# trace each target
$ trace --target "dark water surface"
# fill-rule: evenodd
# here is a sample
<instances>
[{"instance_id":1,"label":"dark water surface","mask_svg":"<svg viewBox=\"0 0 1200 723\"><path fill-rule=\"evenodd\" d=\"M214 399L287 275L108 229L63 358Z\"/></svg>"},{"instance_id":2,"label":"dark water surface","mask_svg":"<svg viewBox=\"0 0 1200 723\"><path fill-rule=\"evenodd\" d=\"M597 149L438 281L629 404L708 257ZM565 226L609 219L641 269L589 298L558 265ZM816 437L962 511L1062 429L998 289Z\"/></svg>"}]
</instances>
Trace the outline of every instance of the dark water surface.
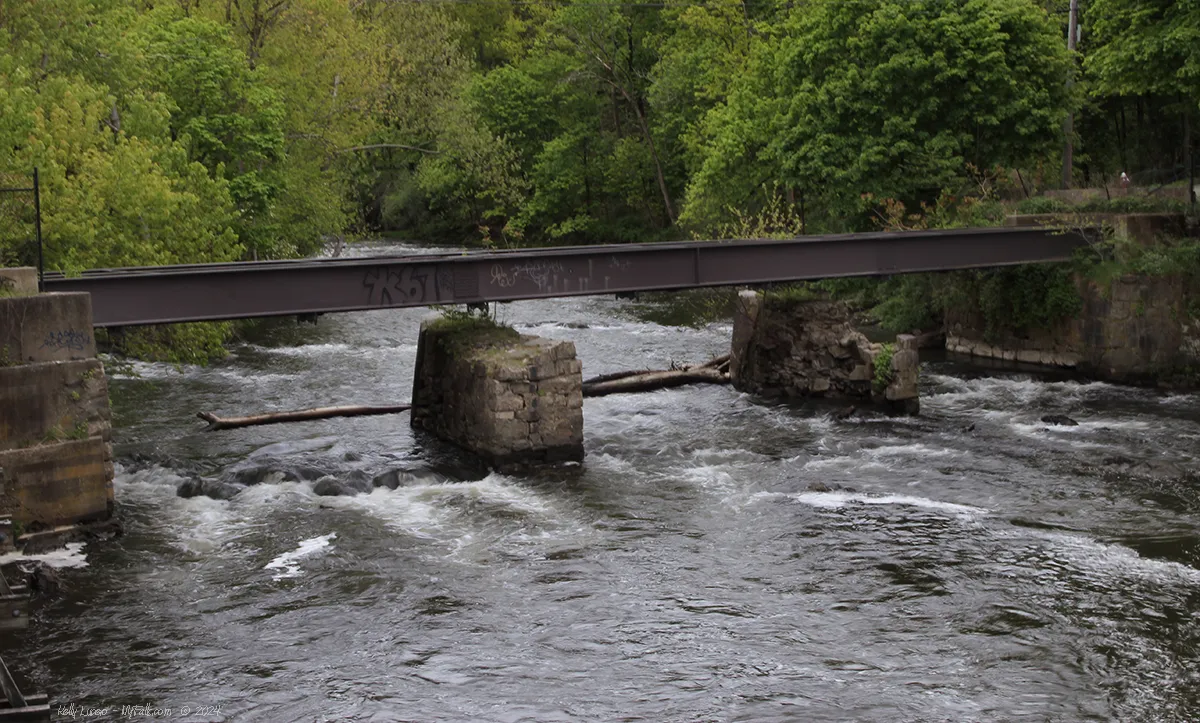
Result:
<instances>
[{"instance_id":1,"label":"dark water surface","mask_svg":"<svg viewBox=\"0 0 1200 723\"><path fill-rule=\"evenodd\" d=\"M245 721L1200 721L1200 397L970 370L943 361L925 365L922 418L832 420L828 408L768 406L726 387L700 387L586 400L586 464L529 479L475 474L445 449L412 436L406 415L336 420L206 433L195 412L241 413L332 404L403 402L409 398L418 324L430 312L412 309L323 317L317 326L280 328L208 369L138 364L139 377L112 381L121 468L115 485L127 536L86 550L86 565L62 571L68 592L41 607L33 624L3 651L10 668L61 703L88 705L220 706L219 714L170 719ZM697 330L640 321L634 302L588 298L501 305L500 316L526 332L575 341L587 375L707 359L728 349L728 323ZM230 501L176 497L175 487L188 476L222 477L247 468L278 470ZM345 478L401 469L404 486L355 497L316 497L311 478L326 473ZM1039 417L1068 413L1080 426L1046 428Z\"/></svg>"}]
</instances>

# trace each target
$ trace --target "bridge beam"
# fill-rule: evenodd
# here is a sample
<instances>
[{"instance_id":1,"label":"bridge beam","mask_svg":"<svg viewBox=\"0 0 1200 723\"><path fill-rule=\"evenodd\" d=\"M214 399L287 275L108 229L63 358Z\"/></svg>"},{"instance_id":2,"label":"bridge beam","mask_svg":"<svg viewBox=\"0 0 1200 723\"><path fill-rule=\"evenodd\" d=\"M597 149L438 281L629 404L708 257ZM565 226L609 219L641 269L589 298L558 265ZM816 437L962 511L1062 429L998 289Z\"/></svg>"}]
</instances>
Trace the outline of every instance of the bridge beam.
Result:
<instances>
[{"instance_id":1,"label":"bridge beam","mask_svg":"<svg viewBox=\"0 0 1200 723\"><path fill-rule=\"evenodd\" d=\"M993 228L815 236L786 240L717 241L568 247L418 256L213 264L90 271L73 278L47 274L46 290L90 292L96 327L107 327L366 310L719 286L746 285L851 276L873 276L1068 260L1087 240L1083 233L1036 228Z\"/></svg>"}]
</instances>

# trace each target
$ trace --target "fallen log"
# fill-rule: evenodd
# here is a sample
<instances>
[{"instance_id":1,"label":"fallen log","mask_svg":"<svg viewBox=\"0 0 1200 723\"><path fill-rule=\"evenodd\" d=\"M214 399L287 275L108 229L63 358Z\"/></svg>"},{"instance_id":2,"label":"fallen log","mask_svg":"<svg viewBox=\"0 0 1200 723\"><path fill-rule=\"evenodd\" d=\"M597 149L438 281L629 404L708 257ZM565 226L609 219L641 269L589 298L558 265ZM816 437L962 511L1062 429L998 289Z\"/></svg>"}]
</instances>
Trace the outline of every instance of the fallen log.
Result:
<instances>
[{"instance_id":1,"label":"fallen log","mask_svg":"<svg viewBox=\"0 0 1200 723\"><path fill-rule=\"evenodd\" d=\"M602 374L582 381L584 386L636 376L653 373L658 370L640 370L624 371Z\"/></svg>"},{"instance_id":2,"label":"fallen log","mask_svg":"<svg viewBox=\"0 0 1200 723\"><path fill-rule=\"evenodd\" d=\"M410 410L411 404L387 406L347 406L314 408L302 410L269 413L240 417L219 417L210 412L201 412L196 415L210 424L206 431L211 431L288 422L307 421L338 417L347 417L392 414Z\"/></svg>"},{"instance_id":3,"label":"fallen log","mask_svg":"<svg viewBox=\"0 0 1200 723\"><path fill-rule=\"evenodd\" d=\"M725 354L725 355L717 357L703 364L691 367L691 369L714 368L720 368L728 366L730 359L730 354Z\"/></svg>"},{"instance_id":4,"label":"fallen log","mask_svg":"<svg viewBox=\"0 0 1200 723\"><path fill-rule=\"evenodd\" d=\"M585 388L590 385L634 377L664 373L675 373L706 369L715 369L722 370L728 366L729 360L729 355L723 355L701 364L684 366L678 369L664 370L650 370L652 369L622 371L598 375L582 381Z\"/></svg>"},{"instance_id":5,"label":"fallen log","mask_svg":"<svg viewBox=\"0 0 1200 723\"><path fill-rule=\"evenodd\" d=\"M702 364L675 370L646 370L617 372L594 377L581 383L583 397L596 397L610 394L644 392L696 383L729 383L727 370L729 358L727 354ZM196 415L209 424L206 431L215 431L253 426L344 417L392 414L411 410L410 404L387 406L354 406L326 407L260 414L240 417L220 417L210 412L201 412Z\"/></svg>"},{"instance_id":6,"label":"fallen log","mask_svg":"<svg viewBox=\"0 0 1200 723\"><path fill-rule=\"evenodd\" d=\"M729 376L716 368L694 368L682 370L649 372L629 377L583 385L583 397L595 397L618 393L629 393L650 391L696 383L729 383Z\"/></svg>"}]
</instances>

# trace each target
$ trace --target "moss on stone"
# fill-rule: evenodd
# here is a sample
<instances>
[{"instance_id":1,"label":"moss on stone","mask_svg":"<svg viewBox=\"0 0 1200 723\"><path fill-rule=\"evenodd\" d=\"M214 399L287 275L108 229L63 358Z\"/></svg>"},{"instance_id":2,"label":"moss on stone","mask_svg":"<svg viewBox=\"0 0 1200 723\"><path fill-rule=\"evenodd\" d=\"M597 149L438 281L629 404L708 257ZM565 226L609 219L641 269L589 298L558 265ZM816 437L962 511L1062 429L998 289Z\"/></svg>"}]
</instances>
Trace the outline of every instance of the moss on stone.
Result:
<instances>
[{"instance_id":1,"label":"moss on stone","mask_svg":"<svg viewBox=\"0 0 1200 723\"><path fill-rule=\"evenodd\" d=\"M520 335L514 328L499 323L487 316L477 316L462 312L448 312L428 325L429 330L438 334L443 345L450 349L461 351L469 349L486 349L515 344L520 341Z\"/></svg>"}]
</instances>

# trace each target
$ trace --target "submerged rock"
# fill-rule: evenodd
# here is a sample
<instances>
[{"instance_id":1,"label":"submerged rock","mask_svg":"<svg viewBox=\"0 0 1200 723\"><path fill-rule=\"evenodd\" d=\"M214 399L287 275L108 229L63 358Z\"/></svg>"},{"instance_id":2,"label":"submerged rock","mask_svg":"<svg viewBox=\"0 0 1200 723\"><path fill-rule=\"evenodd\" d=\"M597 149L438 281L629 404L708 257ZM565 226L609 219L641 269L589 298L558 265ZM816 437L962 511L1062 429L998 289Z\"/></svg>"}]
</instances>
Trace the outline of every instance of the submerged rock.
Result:
<instances>
[{"instance_id":1,"label":"submerged rock","mask_svg":"<svg viewBox=\"0 0 1200 723\"><path fill-rule=\"evenodd\" d=\"M10 586L26 585L30 593L40 596L52 596L58 593L62 586L59 576L54 567L43 561L37 560L22 560L4 566L3 573Z\"/></svg>"},{"instance_id":2,"label":"submerged rock","mask_svg":"<svg viewBox=\"0 0 1200 723\"><path fill-rule=\"evenodd\" d=\"M353 496L359 494L359 490L347 484L343 481L333 476L326 476L316 481L313 488L314 493L319 496Z\"/></svg>"},{"instance_id":3,"label":"submerged rock","mask_svg":"<svg viewBox=\"0 0 1200 723\"><path fill-rule=\"evenodd\" d=\"M854 405L852 405L834 413L832 417L836 420L844 420L850 418L856 413L857 409Z\"/></svg>"},{"instance_id":4,"label":"submerged rock","mask_svg":"<svg viewBox=\"0 0 1200 723\"><path fill-rule=\"evenodd\" d=\"M230 470L225 475L225 482L246 486L251 486L263 483L273 475L278 475L280 481L288 482L301 481L314 481L328 475L330 471L304 464L294 464L290 465L279 461L255 464Z\"/></svg>"},{"instance_id":5,"label":"submerged rock","mask_svg":"<svg viewBox=\"0 0 1200 723\"><path fill-rule=\"evenodd\" d=\"M258 484L262 482L275 471L272 467L265 465L256 465L233 470L226 474L226 480L231 483L246 486L250 486Z\"/></svg>"},{"instance_id":6,"label":"submerged rock","mask_svg":"<svg viewBox=\"0 0 1200 723\"><path fill-rule=\"evenodd\" d=\"M200 496L205 496L219 500L228 500L238 495L246 487L237 484L216 480L194 477L183 482L178 486L176 492L178 496L185 499Z\"/></svg>"},{"instance_id":7,"label":"submerged rock","mask_svg":"<svg viewBox=\"0 0 1200 723\"><path fill-rule=\"evenodd\" d=\"M351 488L358 492L365 493L371 492L374 486L372 477L366 472L362 470L351 470L342 481L346 486Z\"/></svg>"},{"instance_id":8,"label":"submerged rock","mask_svg":"<svg viewBox=\"0 0 1200 723\"><path fill-rule=\"evenodd\" d=\"M1047 424L1061 426L1078 426L1079 423L1075 420L1065 415L1046 415L1040 418L1042 422Z\"/></svg>"},{"instance_id":9,"label":"submerged rock","mask_svg":"<svg viewBox=\"0 0 1200 723\"><path fill-rule=\"evenodd\" d=\"M393 469L385 472L374 477L372 481L373 487L386 487L389 489L394 490L409 483L413 480L413 476L410 472L400 469Z\"/></svg>"}]
</instances>

